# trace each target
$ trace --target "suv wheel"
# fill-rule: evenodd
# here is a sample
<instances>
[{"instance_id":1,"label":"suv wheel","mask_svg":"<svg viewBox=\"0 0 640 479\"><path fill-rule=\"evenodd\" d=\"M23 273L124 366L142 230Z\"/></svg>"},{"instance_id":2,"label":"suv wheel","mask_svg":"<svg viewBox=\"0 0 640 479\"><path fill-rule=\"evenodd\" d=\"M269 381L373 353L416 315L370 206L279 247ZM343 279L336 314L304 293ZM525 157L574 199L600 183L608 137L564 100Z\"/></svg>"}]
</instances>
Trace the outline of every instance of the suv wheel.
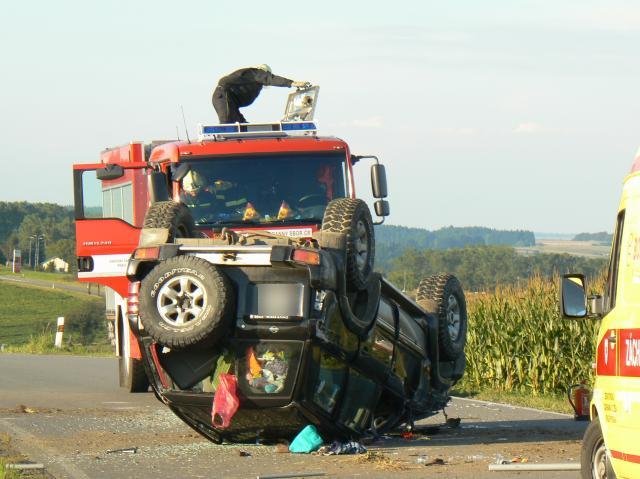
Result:
<instances>
[{"instance_id":1,"label":"suv wheel","mask_svg":"<svg viewBox=\"0 0 640 479\"><path fill-rule=\"evenodd\" d=\"M152 204L147 211L142 228L164 228L169 229L169 237L167 241L172 242L178 238L188 238L194 236L195 224L187 206L182 203L177 203L173 201L160 201Z\"/></svg>"},{"instance_id":2,"label":"suv wheel","mask_svg":"<svg viewBox=\"0 0 640 479\"><path fill-rule=\"evenodd\" d=\"M423 279L419 285L416 300L426 311L438 317L438 339L441 359L454 360L463 353L467 334L467 315L465 298L461 285L455 276L448 274L439 274Z\"/></svg>"},{"instance_id":3,"label":"suv wheel","mask_svg":"<svg viewBox=\"0 0 640 479\"><path fill-rule=\"evenodd\" d=\"M204 260L193 256L176 256L156 265L142 281L140 292L140 318L149 335L158 343L176 350L195 345L210 346L227 333L232 321L234 298L234 291L225 275L215 266Z\"/></svg>"}]
</instances>

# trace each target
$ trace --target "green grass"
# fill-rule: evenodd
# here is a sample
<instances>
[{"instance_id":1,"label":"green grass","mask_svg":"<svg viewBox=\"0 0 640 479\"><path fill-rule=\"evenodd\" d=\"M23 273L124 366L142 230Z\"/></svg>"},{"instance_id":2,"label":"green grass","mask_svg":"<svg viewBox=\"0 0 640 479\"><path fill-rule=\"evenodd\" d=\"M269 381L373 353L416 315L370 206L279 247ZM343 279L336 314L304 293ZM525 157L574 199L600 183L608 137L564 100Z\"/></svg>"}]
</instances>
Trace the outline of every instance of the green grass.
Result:
<instances>
[{"instance_id":1,"label":"green grass","mask_svg":"<svg viewBox=\"0 0 640 479\"><path fill-rule=\"evenodd\" d=\"M20 273L13 273L10 268L4 266L0 266L0 275L14 276L44 280L54 282L78 282L74 273L58 273L38 271L23 268Z\"/></svg>"},{"instance_id":2,"label":"green grass","mask_svg":"<svg viewBox=\"0 0 640 479\"><path fill-rule=\"evenodd\" d=\"M55 333L44 333L30 336L27 342L16 345L10 345L5 348L5 353L38 354L54 354L71 355L94 356L103 356L108 357L113 356L114 350L111 344L107 339L89 344L83 344L72 336L68 336L64 337L61 348L54 347Z\"/></svg>"},{"instance_id":3,"label":"green grass","mask_svg":"<svg viewBox=\"0 0 640 479\"><path fill-rule=\"evenodd\" d=\"M31 337L55 332L58 316L64 316L67 321L65 335L71 325L70 332L74 336L74 327L81 328L81 322L85 320L87 309L95 316L104 317L104 299L79 293L25 286L21 286L0 282L0 337L0 344L15 346L28 343ZM105 331L104 337L106 337L106 323L102 321ZM77 324L68 324L73 321Z\"/></svg>"},{"instance_id":4,"label":"green grass","mask_svg":"<svg viewBox=\"0 0 640 479\"><path fill-rule=\"evenodd\" d=\"M0 433L0 479L19 479L21 475L20 471L11 469L6 469L6 464L16 463L24 460L24 457L15 453L11 446L11 437L6 433Z\"/></svg>"},{"instance_id":5,"label":"green grass","mask_svg":"<svg viewBox=\"0 0 640 479\"><path fill-rule=\"evenodd\" d=\"M499 391L487 389L476 391L472 391L462 388L455 387L452 391L451 395L465 398L499 403L532 408L542 410L569 414L573 414L574 412L567 399L566 395L556 394L545 394L533 395L529 393L514 391Z\"/></svg>"}]
</instances>

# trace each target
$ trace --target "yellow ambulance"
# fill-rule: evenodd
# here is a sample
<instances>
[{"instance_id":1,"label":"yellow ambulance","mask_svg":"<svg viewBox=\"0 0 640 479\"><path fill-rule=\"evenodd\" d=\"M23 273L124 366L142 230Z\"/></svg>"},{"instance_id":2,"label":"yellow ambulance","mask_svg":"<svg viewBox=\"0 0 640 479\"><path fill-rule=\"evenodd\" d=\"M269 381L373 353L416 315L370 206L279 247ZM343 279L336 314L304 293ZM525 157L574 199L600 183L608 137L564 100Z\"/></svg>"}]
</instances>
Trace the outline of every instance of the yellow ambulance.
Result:
<instances>
[{"instance_id":1,"label":"yellow ambulance","mask_svg":"<svg viewBox=\"0 0 640 479\"><path fill-rule=\"evenodd\" d=\"M595 367L596 375L590 407L591 422L584 434L581 457L582 478L640 478L640 149L630 172L625 179L613 237L606 285L602 295L588 296L584 276L577 274L564 275L561 282L561 308L563 316L569 318L603 318L598 334Z\"/></svg>"}]
</instances>

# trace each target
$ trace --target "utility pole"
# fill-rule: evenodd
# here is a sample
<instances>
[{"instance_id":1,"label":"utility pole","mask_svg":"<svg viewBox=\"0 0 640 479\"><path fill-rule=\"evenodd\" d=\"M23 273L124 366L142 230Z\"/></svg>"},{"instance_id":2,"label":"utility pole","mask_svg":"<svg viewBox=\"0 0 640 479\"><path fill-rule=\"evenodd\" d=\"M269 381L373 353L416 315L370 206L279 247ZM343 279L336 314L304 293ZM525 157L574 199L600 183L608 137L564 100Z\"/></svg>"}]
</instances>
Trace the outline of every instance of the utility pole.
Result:
<instances>
[{"instance_id":1,"label":"utility pole","mask_svg":"<svg viewBox=\"0 0 640 479\"><path fill-rule=\"evenodd\" d=\"M40 237L36 235L35 257L35 268L31 268L36 270L39 263L39 249Z\"/></svg>"},{"instance_id":2,"label":"utility pole","mask_svg":"<svg viewBox=\"0 0 640 479\"><path fill-rule=\"evenodd\" d=\"M36 235L30 235L29 240L29 268L30 266L33 270L32 259L32 239L33 241L36 237Z\"/></svg>"},{"instance_id":3,"label":"utility pole","mask_svg":"<svg viewBox=\"0 0 640 479\"><path fill-rule=\"evenodd\" d=\"M45 236L44 234L38 235L36 235L35 259L35 268L31 268L33 269L37 269L37 268L40 263L40 242L42 239L43 243L43 250L44 248L44 244Z\"/></svg>"}]
</instances>

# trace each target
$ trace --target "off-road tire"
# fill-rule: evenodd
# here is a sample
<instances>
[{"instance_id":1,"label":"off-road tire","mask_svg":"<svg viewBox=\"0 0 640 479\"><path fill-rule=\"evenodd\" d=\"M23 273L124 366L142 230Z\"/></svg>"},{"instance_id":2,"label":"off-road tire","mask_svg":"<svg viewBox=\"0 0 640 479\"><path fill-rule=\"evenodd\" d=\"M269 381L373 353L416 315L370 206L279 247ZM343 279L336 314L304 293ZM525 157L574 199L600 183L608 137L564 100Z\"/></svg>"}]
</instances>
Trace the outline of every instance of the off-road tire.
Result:
<instances>
[{"instance_id":1,"label":"off-road tire","mask_svg":"<svg viewBox=\"0 0 640 479\"><path fill-rule=\"evenodd\" d=\"M119 356L119 385L129 392L134 393L143 392L147 392L149 387L149 383L143 363L141 359L136 359L129 357Z\"/></svg>"},{"instance_id":2,"label":"off-road tire","mask_svg":"<svg viewBox=\"0 0 640 479\"><path fill-rule=\"evenodd\" d=\"M365 288L373 271L375 254L375 242L373 224L369 209L365 202L359 199L345 198L341 198L330 201L325 211L322 224L322 231L346 234L346 274L347 288L351 290L361 290Z\"/></svg>"},{"instance_id":3,"label":"off-road tire","mask_svg":"<svg viewBox=\"0 0 640 479\"><path fill-rule=\"evenodd\" d=\"M464 293L459 281L455 276L448 274L437 274L424 279L419 283L416 300L426 311L438 317L438 339L440 356L440 360L456 360L464 351L467 334L467 313Z\"/></svg>"},{"instance_id":4,"label":"off-road tire","mask_svg":"<svg viewBox=\"0 0 640 479\"><path fill-rule=\"evenodd\" d=\"M615 474L609 461L606 453L606 449L600 424L598 418L594 418L588 426L583 437L583 441L581 451L581 479L615 479Z\"/></svg>"},{"instance_id":5,"label":"off-road tire","mask_svg":"<svg viewBox=\"0 0 640 479\"><path fill-rule=\"evenodd\" d=\"M232 322L235 300L234 290L226 276L214 265L203 259L186 255L171 258L156 265L141 282L140 295L140 316L143 326L152 339L164 346L177 350L193 346L206 347L215 343L228 332Z\"/></svg>"},{"instance_id":6,"label":"off-road tire","mask_svg":"<svg viewBox=\"0 0 640 479\"><path fill-rule=\"evenodd\" d=\"M168 241L172 242L179 238L188 238L194 236L195 224L187 206L182 203L177 203L173 201L160 201L152 204L147 211L142 228L165 228L169 229L169 236Z\"/></svg>"}]
</instances>

